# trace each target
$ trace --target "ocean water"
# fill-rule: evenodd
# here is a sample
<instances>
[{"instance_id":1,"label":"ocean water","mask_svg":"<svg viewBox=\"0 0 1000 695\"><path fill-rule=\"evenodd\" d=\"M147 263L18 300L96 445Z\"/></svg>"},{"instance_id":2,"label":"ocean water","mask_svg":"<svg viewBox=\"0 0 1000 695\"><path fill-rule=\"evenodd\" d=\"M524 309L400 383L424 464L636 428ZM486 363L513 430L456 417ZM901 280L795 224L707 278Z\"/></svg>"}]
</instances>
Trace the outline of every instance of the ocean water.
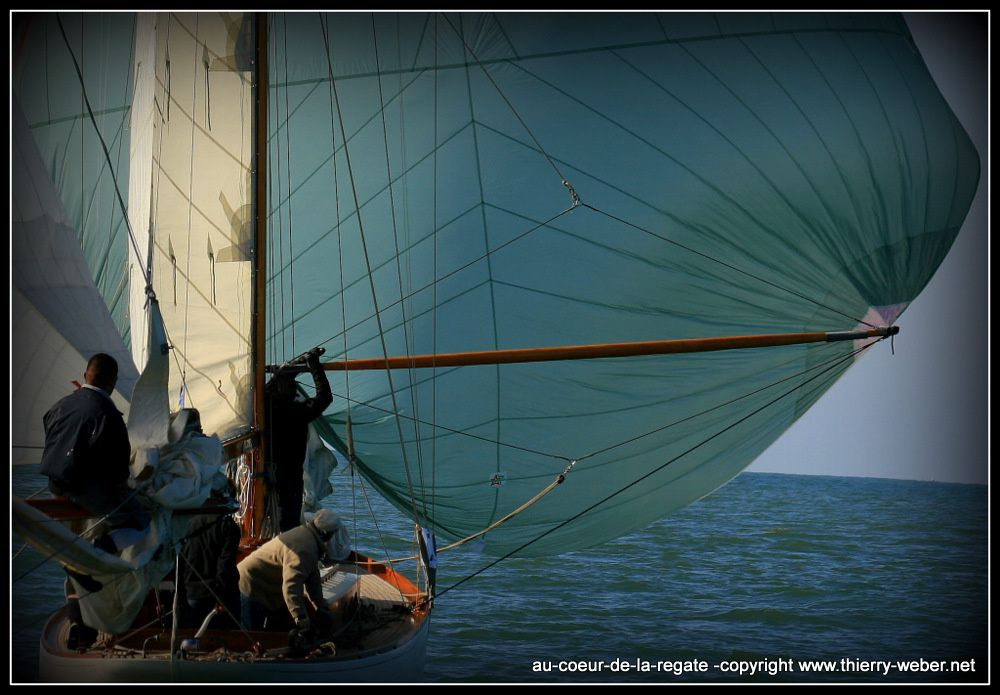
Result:
<instances>
[{"instance_id":1,"label":"ocean water","mask_svg":"<svg viewBox=\"0 0 1000 695\"><path fill-rule=\"evenodd\" d=\"M678 513L612 543L552 558L507 560L441 596L434 606L424 677L429 682L684 682L811 683L986 682L988 676L987 487L878 479L745 473L714 493ZM12 682L37 681L37 644L43 621L62 601L62 571L12 537ZM377 558L408 552L409 524L369 492L382 534L364 525L354 530L358 548ZM438 589L451 586L492 560L465 548L441 556ZM344 515L366 507L366 498L348 476L334 473L335 495L324 503ZM24 497L46 487L34 466L14 468L13 493Z\"/></svg>"}]
</instances>

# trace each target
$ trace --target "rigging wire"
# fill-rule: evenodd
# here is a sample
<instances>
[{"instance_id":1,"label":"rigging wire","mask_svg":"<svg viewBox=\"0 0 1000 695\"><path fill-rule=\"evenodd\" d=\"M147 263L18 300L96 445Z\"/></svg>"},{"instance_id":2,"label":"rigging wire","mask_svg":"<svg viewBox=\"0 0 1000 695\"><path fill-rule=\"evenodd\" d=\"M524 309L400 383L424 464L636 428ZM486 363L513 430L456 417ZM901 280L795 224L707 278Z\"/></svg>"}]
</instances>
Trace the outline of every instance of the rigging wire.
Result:
<instances>
[{"instance_id":1,"label":"rigging wire","mask_svg":"<svg viewBox=\"0 0 1000 695\"><path fill-rule=\"evenodd\" d=\"M583 202L582 206L604 216L682 249L698 256L775 288L784 291L819 307L828 310L852 321L869 326L871 328L878 327L864 320L854 317L800 293L768 280L731 264L698 251L688 246L624 219L611 213Z\"/></svg>"},{"instance_id":2,"label":"rigging wire","mask_svg":"<svg viewBox=\"0 0 1000 695\"><path fill-rule=\"evenodd\" d=\"M336 126L333 118L334 102L331 79L328 83L328 94L330 113L330 130L332 154L331 159L331 167L333 178L334 199L338 254L338 279L340 287L341 323L343 327L343 352L348 355L348 348L346 324L346 303L344 277L343 237L340 213L339 178L336 154ZM348 450L348 464L351 480L352 518L354 529L354 538L358 539L358 513L356 468L354 464L353 439L351 432L351 422L352 418L350 393L351 385L351 376L345 373L346 411ZM328 32L328 18L322 14L320 19L324 26L324 37ZM355 564L354 573L359 586L360 568ZM379 538L388 560L388 552L379 530ZM371 517L374 521L376 516L369 503ZM324 44L324 51L328 51L328 47ZM344 138L346 144L346 133Z\"/></svg>"},{"instance_id":3,"label":"rigging wire","mask_svg":"<svg viewBox=\"0 0 1000 695\"><path fill-rule=\"evenodd\" d=\"M570 461L564 470L544 488L527 501L481 530L465 537L437 550L438 554L461 546L486 534L517 516L538 502L550 492L563 483L578 461ZM418 556L395 559L395 562L411 561L418 558Z\"/></svg>"},{"instance_id":4,"label":"rigging wire","mask_svg":"<svg viewBox=\"0 0 1000 695\"><path fill-rule=\"evenodd\" d=\"M358 537L357 490L357 482L359 481L363 495L387 561L391 569L391 560L384 537L378 524L377 516L365 487L363 478L356 478L356 465L351 427L351 405L354 401L350 397L351 390L350 375L345 373L346 403L348 451L348 462L352 484L352 514L356 538ZM342 325L346 326L347 314L344 286L343 241L341 230L338 165L334 155L332 162L335 208L338 238L339 273ZM333 79L328 81L331 116L335 108L335 99L333 91ZM327 16L320 16L324 39L328 36L329 29ZM330 121L332 146L336 144L336 129L335 120L331 117ZM347 330L345 326L342 333L344 354L348 354ZM355 564L355 574L360 573L360 568ZM328 41L325 41L325 50L329 52ZM344 136L346 152L346 133L342 130Z\"/></svg>"},{"instance_id":5,"label":"rigging wire","mask_svg":"<svg viewBox=\"0 0 1000 695\"><path fill-rule=\"evenodd\" d=\"M495 445L562 461L568 462L573 459L567 456L556 454L509 443L504 441L474 434L467 431L452 428L438 424L434 421L418 420L414 417L401 413L395 413L390 409L379 407L372 402L355 400L348 395L342 396L334 394L346 401L366 408L390 415L395 415L406 420L414 420L421 425L426 425L434 429ZM432 441L436 441L437 437L434 437Z\"/></svg>"},{"instance_id":6,"label":"rigging wire","mask_svg":"<svg viewBox=\"0 0 1000 695\"><path fill-rule=\"evenodd\" d=\"M381 307L380 312L384 312L392 308L426 290L434 288L440 283L465 270L501 250L539 230L551 224L556 220L573 211L576 206L571 206L535 225L491 250L465 263L459 267L449 272L414 290L404 297L388 303ZM380 313L376 313L357 321L346 328L342 333L335 334L322 341L321 345L331 342L345 333L362 325L373 318L378 318Z\"/></svg>"},{"instance_id":7,"label":"rigging wire","mask_svg":"<svg viewBox=\"0 0 1000 695\"><path fill-rule=\"evenodd\" d=\"M285 112L286 116L285 127L286 145L285 149L286 163L286 170L289 194L287 203L289 263L288 267L289 289L289 309L291 317L291 355L297 355L295 335L296 316L295 312L294 269L295 257L293 243L293 222L292 213L294 208L291 203L292 171L290 158L291 142L291 135L289 99L289 91L286 87L284 91L285 97ZM282 25L284 46L286 57L288 53L287 26L287 17L283 17ZM288 59L284 60L285 85L288 85Z\"/></svg>"},{"instance_id":8,"label":"rigging wire","mask_svg":"<svg viewBox=\"0 0 1000 695\"><path fill-rule=\"evenodd\" d=\"M838 355L784 378L715 406L708 408L684 418L610 446L598 450L576 459L565 457L557 457L570 463L556 480L534 497L498 521L481 530L439 549L439 553L452 549L483 535L504 523L534 504L557 485L562 483L575 465L579 462L633 442L645 437L695 419L758 394L792 380L803 376L818 369L822 369L843 359L842 355ZM398 558L397 562L414 559L414 557Z\"/></svg>"},{"instance_id":9,"label":"rigging wire","mask_svg":"<svg viewBox=\"0 0 1000 695\"><path fill-rule=\"evenodd\" d=\"M348 355L348 348L346 324L346 303L344 277L343 239L340 212L339 179L336 152L336 126L333 118L334 104L331 79L328 83L328 95L330 112L331 158L331 168L333 176L333 183L338 252L338 278L340 286L341 324L344 328L343 333L343 353ZM355 539L358 538L357 489L356 473L353 460L353 441L350 431L352 415L350 394L351 382L350 375L344 374L347 396L346 420L348 431L348 449L352 496L352 519L355 531ZM328 17L322 14L320 19L324 26L324 37L328 32ZM359 575L359 568L355 566L355 576ZM329 51L328 47L324 44L324 52ZM372 519L376 515L372 511ZM346 133L344 138L346 144Z\"/></svg>"},{"instance_id":10,"label":"rigging wire","mask_svg":"<svg viewBox=\"0 0 1000 695\"><path fill-rule=\"evenodd\" d=\"M378 519L366 488L363 476L358 476L360 487L373 522L384 554L386 558L386 563L391 570L395 561L391 559L384 536L378 523ZM353 480L355 469L355 464L353 457L350 463L352 478ZM400 593L400 597L403 598L401 589L393 583L393 587L397 589Z\"/></svg>"},{"instance_id":11,"label":"rigging wire","mask_svg":"<svg viewBox=\"0 0 1000 695\"><path fill-rule=\"evenodd\" d=\"M328 92L331 116L330 120L331 144L334 154L331 158L333 181L338 248L340 295L341 305L341 319L343 342L343 354L349 354L346 323L347 319L344 270L344 242L342 232L339 189L339 178L336 153L336 128L335 121L332 116L334 111L334 100L332 88L332 80L329 80ZM347 422L351 423L351 375L344 373L347 408L346 412ZM327 16L320 16L324 26L324 38L329 30ZM346 133L341 133L344 137L346 148ZM324 44L324 50L328 52L328 47Z\"/></svg>"},{"instance_id":12,"label":"rigging wire","mask_svg":"<svg viewBox=\"0 0 1000 695\"><path fill-rule=\"evenodd\" d=\"M139 250L127 212L127 208L122 197L116 174L111 162L110 153L99 128L88 96L83 75L77 58L71 46L61 19L57 12L56 18L61 34L74 66L81 88L81 92L89 117L99 141L107 162L114 186L114 190L126 225L133 250L143 270L144 278L149 285L149 275L145 270L142 256Z\"/></svg>"},{"instance_id":13,"label":"rigging wire","mask_svg":"<svg viewBox=\"0 0 1000 695\"><path fill-rule=\"evenodd\" d=\"M11 563L17 560L30 545L28 542L24 542L18 550L12 555L11 559Z\"/></svg>"},{"instance_id":14,"label":"rigging wire","mask_svg":"<svg viewBox=\"0 0 1000 695\"><path fill-rule=\"evenodd\" d=\"M194 206L193 197L194 175L194 164L196 148L196 111L198 76L198 66L197 61L192 61L192 91L191 126L190 132L191 146L188 175L187 208L187 244L185 278L185 288L183 334L183 351L185 362L187 362L189 332L190 296L192 283L191 274L192 215ZM194 43L198 44L199 25L200 15L195 14ZM186 387L186 363L180 376ZM185 397L184 406L188 405L187 398L190 394L185 387L184 392ZM195 407L192 400L191 406Z\"/></svg>"},{"instance_id":15,"label":"rigging wire","mask_svg":"<svg viewBox=\"0 0 1000 695\"><path fill-rule=\"evenodd\" d=\"M209 580L202 576L193 563L190 562L187 553L188 547L186 541L200 533L206 533L209 526L221 523L224 515L220 515L215 521L192 532L180 539L180 545L178 554L186 563L187 568L193 572L204 588L208 590L218 605L223 607L224 611L232 619L239 629L250 642L255 642L242 622L241 616L233 615L226 603L216 592ZM139 628L126 636L118 639L118 641L124 641L130 636L138 632L143 628ZM176 581L181 582L180 577Z\"/></svg>"},{"instance_id":16,"label":"rigging wire","mask_svg":"<svg viewBox=\"0 0 1000 695\"><path fill-rule=\"evenodd\" d=\"M485 211L486 198L483 183L483 173L479 141L479 129L473 126L472 131L472 149L475 155L476 182L479 195L479 210L482 227L484 248L489 249L490 245L489 232L490 226L487 221ZM494 279L492 258L488 257L486 261L489 295L489 325L492 330L492 346L494 350L499 349L499 340L497 320L496 288ZM495 439L500 439L502 400L502 384L499 365L493 365L493 371L495 394L494 402L496 416L494 422ZM477 121L470 70L466 60L466 66L464 71L466 92L469 103L470 119L474 125ZM493 507L489 514L490 521L495 519L500 506L501 489L499 485L494 488ZM465 40L464 23L460 18L458 30L451 24L453 30L458 34L466 52L476 58ZM500 447L495 447L494 474L499 476L501 472ZM506 99L491 76L487 75L495 89ZM555 173L566 183L557 168ZM520 116L514 111L515 116L520 120ZM534 136L529 130L529 134L534 140ZM481 70L486 73L485 69L480 66ZM451 23L445 14L445 19ZM521 123L527 129L526 123Z\"/></svg>"},{"instance_id":17,"label":"rigging wire","mask_svg":"<svg viewBox=\"0 0 1000 695\"><path fill-rule=\"evenodd\" d=\"M138 266L145 283L147 296L155 300L156 296L152 288L150 270L140 252L126 206L122 198L116 172L112 165L109 151L99 127L90 102L86 85L77 57L70 44L60 16L56 12L56 18L64 43L73 62L87 112L95 133L100 143L106 160L118 203L121 210L133 251L138 259ZM187 393L186 380L178 355L175 350L174 358L182 377L182 390ZM169 48L169 41L171 22L173 15L169 13L167 21L167 45ZM169 105L171 100L168 83L167 106L167 117L169 120ZM164 330L168 344L173 344L164 325ZM162 147L162 136L158 141L158 147ZM167 70L169 75L169 56Z\"/></svg>"},{"instance_id":18,"label":"rigging wire","mask_svg":"<svg viewBox=\"0 0 1000 695\"><path fill-rule=\"evenodd\" d=\"M344 152L354 203L358 216L359 233L366 265L376 319L378 326L383 355L388 358L388 351L378 301L364 230L356 184L350 157L350 151L345 139ZM329 39L326 25L321 23L323 33L324 43L328 48L326 52L327 65L339 123L342 132L346 132L332 65L332 59L329 47ZM415 520L418 518L410 468L406 448L404 443L400 418L396 417L395 420L402 453L403 462ZM391 370L387 368L386 373L394 411L399 411Z\"/></svg>"},{"instance_id":19,"label":"rigging wire","mask_svg":"<svg viewBox=\"0 0 1000 695\"><path fill-rule=\"evenodd\" d=\"M379 101L379 111L381 118L385 167L388 184L388 193L390 208L398 289L400 298L404 296L396 207L392 179L386 109L382 83L382 75L375 18L375 13L371 13L371 21L373 50L375 55ZM422 449L419 430L414 418L414 438L417 462L417 470L421 490L425 490ZM404 340L404 344L409 352L413 351L412 319L407 318L406 301L400 304ZM419 404L415 388L410 387L411 406L416 417L419 417ZM407 372L411 386L416 378L415 369L411 367ZM421 504L423 508L424 519L428 519L425 495L421 495ZM403 99L399 99L400 122L405 123L402 112ZM404 159L403 166L405 171L405 140L401 145L401 155ZM406 134L405 128L400 128L401 136Z\"/></svg>"},{"instance_id":20,"label":"rigging wire","mask_svg":"<svg viewBox=\"0 0 1000 695\"><path fill-rule=\"evenodd\" d=\"M97 122L88 94L86 85L78 59L70 43L59 13L55 13L56 21L68 53L73 63L81 90L81 95L87 110L88 116L102 149L112 181L115 195L122 213L131 247L138 261L138 266L146 287L146 293L148 297L155 299L155 293L152 288L151 281L150 268L142 257L128 213L127 207L122 197L116 171L112 164L109 150ZM170 92L169 81L170 70L169 59L169 39L172 14L167 17L167 42L168 48L167 59L167 117L169 121ZM174 356L179 370L184 374L176 352ZM186 382L182 376L183 387L186 392ZM172 343L167 334L168 344Z\"/></svg>"},{"instance_id":21,"label":"rigging wire","mask_svg":"<svg viewBox=\"0 0 1000 695\"><path fill-rule=\"evenodd\" d=\"M269 235L271 249L270 260L277 254L278 260L278 266L284 268L285 263L284 246L284 219L281 201L283 197L282 190L282 183L285 178L280 170L282 163L282 140L279 126L272 139L276 155L273 159L277 166L268 167L268 174L272 182L277 181L277 196L279 202L277 208L277 232ZM287 275L282 272L276 274L277 288L272 282L272 298L280 308L277 312L272 308L272 314L280 314L280 320L273 336L276 339L272 348L276 363L280 361L278 356L288 354L285 338L287 331L285 284ZM271 56L269 61L272 65L277 62L278 41L270 41L269 46ZM273 100L276 125L280 121L280 99ZM290 206L290 191L286 203ZM277 339L280 330L280 348ZM285 127L288 128L287 113Z\"/></svg>"},{"instance_id":22,"label":"rigging wire","mask_svg":"<svg viewBox=\"0 0 1000 695\"><path fill-rule=\"evenodd\" d=\"M581 204L597 213L608 217L705 259L739 273L822 308L835 313L857 323L875 327L866 321L845 313L810 297L712 256L699 251L589 204L582 202L557 165L554 159L543 147L510 100L487 70L485 65L465 40L462 34L445 14L444 18L461 41L473 59L493 85L497 92L507 104L515 118L519 121L534 143L537 150L547 161L569 190L573 201L570 210ZM499 247L490 251L434 282L438 282L465 269L471 265L490 256L505 246L523 237L518 236ZM416 290L399 301L403 301L428 288L429 284ZM351 326L352 329L373 317L369 316ZM554 221L555 217L529 231L533 231ZM383 307L382 311L394 306L398 301ZM511 60L506 59L502 62L513 64ZM324 343L334 339L336 335L327 339Z\"/></svg>"},{"instance_id":23,"label":"rigging wire","mask_svg":"<svg viewBox=\"0 0 1000 695\"><path fill-rule=\"evenodd\" d=\"M461 585L559 529L634 486L749 419L846 362L853 360L858 355L876 343L869 343L838 359L824 370L792 388L720 430L640 477L620 488L504 555L455 583L436 593L434 599Z\"/></svg>"},{"instance_id":24,"label":"rigging wire","mask_svg":"<svg viewBox=\"0 0 1000 695\"><path fill-rule=\"evenodd\" d=\"M272 339L269 344L264 346L265 354L270 354L270 361L275 364L280 363L279 354L275 339L279 331L278 315L280 310L276 310L278 288L275 282L266 282L266 291L268 295L267 310L267 318L270 324L269 335ZM276 207L273 199L275 190L280 188L280 180L275 185L274 174L275 167L267 165L268 187L268 211L276 210L279 229L281 222L281 196L278 192L278 204ZM267 262L269 267L275 256L275 247L281 234L267 234ZM276 51L275 42L268 40L268 50L272 52L268 57L269 65L277 61L273 51ZM269 118L272 105L275 112L275 121L278 121L278 100L268 100L268 106ZM261 211L257 214L268 217L269 228L273 230L273 213ZM277 148L277 142L273 145Z\"/></svg>"},{"instance_id":25,"label":"rigging wire","mask_svg":"<svg viewBox=\"0 0 1000 695\"><path fill-rule=\"evenodd\" d=\"M117 142L117 148L116 161L121 162L124 139L122 135L125 129L125 123L131 109L125 108L123 112L116 132L112 142ZM117 304L121 296L121 292L128 282L128 265L123 263L118 284L113 296L109 300L109 305ZM108 216L107 243L103 251L102 257L106 258L110 255L116 235L115 231L116 227L113 214ZM137 19L133 16L131 36L130 55L134 55L136 44L136 34L135 27ZM130 61L126 78L126 84L133 84L133 77L134 63ZM108 265L102 265L95 280L100 285ZM83 219L88 219L90 215L90 208L83 215ZM112 196L109 207L114 207L114 197ZM104 165L102 165L98 178L103 174ZM92 206L96 198L96 194L90 201Z\"/></svg>"},{"instance_id":26,"label":"rigging wire","mask_svg":"<svg viewBox=\"0 0 1000 695\"><path fill-rule=\"evenodd\" d=\"M515 117L535 144L537 149L547 161L549 165L564 184L572 190L568 185L568 179L559 168L552 157L547 153L535 135L506 95L480 60L473 49L465 40L464 33L455 27L448 15L444 13L443 18L453 30L468 52L504 101Z\"/></svg>"},{"instance_id":27,"label":"rigging wire","mask_svg":"<svg viewBox=\"0 0 1000 695\"><path fill-rule=\"evenodd\" d=\"M433 167L432 190L432 243L433 247L432 278L436 280L438 272L438 235L437 194L439 135L438 129L439 83L439 70L434 70L433 117L434 121L433 136L434 147L432 161ZM437 438L432 436L431 445L431 492L432 496L431 511L431 519L437 518L437 500L436 476L437 470ZM438 305L437 284L432 287L432 345L433 355L438 353ZM437 423L437 386L438 370L434 367L431 378L431 423L433 429ZM439 14L434 12L434 65L439 64L439 47L438 36Z\"/></svg>"},{"instance_id":28,"label":"rigging wire","mask_svg":"<svg viewBox=\"0 0 1000 695\"><path fill-rule=\"evenodd\" d=\"M736 397L728 401L675 421L660 427L632 437L612 445L591 452L577 458L576 461L582 461L635 442L639 440L678 425L692 420L756 395L788 381L804 376L810 372L842 359L839 355L831 359L811 367L750 392ZM852 356L858 354L857 350Z\"/></svg>"}]
</instances>

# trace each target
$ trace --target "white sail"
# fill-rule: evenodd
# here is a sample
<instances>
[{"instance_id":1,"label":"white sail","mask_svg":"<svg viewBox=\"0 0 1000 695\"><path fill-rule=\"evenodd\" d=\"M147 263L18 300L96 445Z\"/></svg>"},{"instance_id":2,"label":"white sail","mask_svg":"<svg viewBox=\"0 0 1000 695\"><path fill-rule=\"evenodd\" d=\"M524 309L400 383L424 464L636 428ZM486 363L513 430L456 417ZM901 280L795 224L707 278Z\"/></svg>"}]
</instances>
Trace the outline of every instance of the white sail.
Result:
<instances>
[{"instance_id":1,"label":"white sail","mask_svg":"<svg viewBox=\"0 0 1000 695\"><path fill-rule=\"evenodd\" d=\"M141 13L136 16L133 97L130 118L128 209L129 218L135 228L137 255L132 255L129 260L129 310L131 334L137 336L147 336L147 265L151 243L150 224L150 207L155 108L154 97L155 92L156 14ZM146 340L136 340L131 344L135 364L145 364Z\"/></svg>"},{"instance_id":2,"label":"white sail","mask_svg":"<svg viewBox=\"0 0 1000 695\"><path fill-rule=\"evenodd\" d=\"M204 430L224 437L248 428L251 419L250 368L251 197L250 176L252 129L250 115L252 92L248 62L236 56L236 43L243 27L241 14L159 14L155 21L155 100L152 145L135 147L137 156L148 153L151 195L148 226L152 240L152 285L159 299L171 348L170 408L193 407L200 411Z\"/></svg>"}]
</instances>

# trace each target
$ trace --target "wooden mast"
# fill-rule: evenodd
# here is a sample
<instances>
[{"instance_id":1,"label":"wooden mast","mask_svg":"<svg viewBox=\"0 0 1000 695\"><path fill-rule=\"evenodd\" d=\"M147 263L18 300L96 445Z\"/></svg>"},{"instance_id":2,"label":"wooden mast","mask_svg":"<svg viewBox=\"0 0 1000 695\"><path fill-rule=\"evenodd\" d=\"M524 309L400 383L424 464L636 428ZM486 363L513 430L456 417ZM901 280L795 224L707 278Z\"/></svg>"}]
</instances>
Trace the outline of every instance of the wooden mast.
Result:
<instances>
[{"instance_id":1,"label":"wooden mast","mask_svg":"<svg viewBox=\"0 0 1000 695\"><path fill-rule=\"evenodd\" d=\"M267 187L267 118L268 114L267 91L267 53L268 29L266 13L255 13L255 54L254 69L255 101L253 134L254 142L254 228L255 232L254 255L254 275L252 368L253 372L253 423L256 439L252 453L252 467L253 475L250 498L244 519L243 538L245 545L255 546L261 542L263 521L267 508L267 493L265 480L268 441L265 411L265 386L266 257Z\"/></svg>"}]
</instances>

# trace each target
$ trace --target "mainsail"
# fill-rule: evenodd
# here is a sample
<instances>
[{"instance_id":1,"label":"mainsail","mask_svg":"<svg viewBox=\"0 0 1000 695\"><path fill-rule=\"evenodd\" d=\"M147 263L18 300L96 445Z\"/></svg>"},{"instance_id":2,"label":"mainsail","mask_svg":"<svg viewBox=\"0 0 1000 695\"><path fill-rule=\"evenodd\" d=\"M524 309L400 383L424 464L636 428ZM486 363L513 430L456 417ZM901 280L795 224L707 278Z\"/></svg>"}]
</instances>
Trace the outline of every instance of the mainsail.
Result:
<instances>
[{"instance_id":1,"label":"mainsail","mask_svg":"<svg viewBox=\"0 0 1000 695\"><path fill-rule=\"evenodd\" d=\"M143 248L144 262L148 259L152 289L159 298L173 356L169 406L198 408L206 432L215 432L224 438L249 430L251 419L250 361L252 228L251 205L252 86L250 77L251 59L239 42L252 36L252 21L238 13L140 15L135 72L156 78L152 92L132 114L133 122L143 123L149 139L132 153L133 187L150 192L147 205L136 205L130 215L149 245ZM132 293L143 299L145 288L141 274L133 277Z\"/></svg>"}]
</instances>

